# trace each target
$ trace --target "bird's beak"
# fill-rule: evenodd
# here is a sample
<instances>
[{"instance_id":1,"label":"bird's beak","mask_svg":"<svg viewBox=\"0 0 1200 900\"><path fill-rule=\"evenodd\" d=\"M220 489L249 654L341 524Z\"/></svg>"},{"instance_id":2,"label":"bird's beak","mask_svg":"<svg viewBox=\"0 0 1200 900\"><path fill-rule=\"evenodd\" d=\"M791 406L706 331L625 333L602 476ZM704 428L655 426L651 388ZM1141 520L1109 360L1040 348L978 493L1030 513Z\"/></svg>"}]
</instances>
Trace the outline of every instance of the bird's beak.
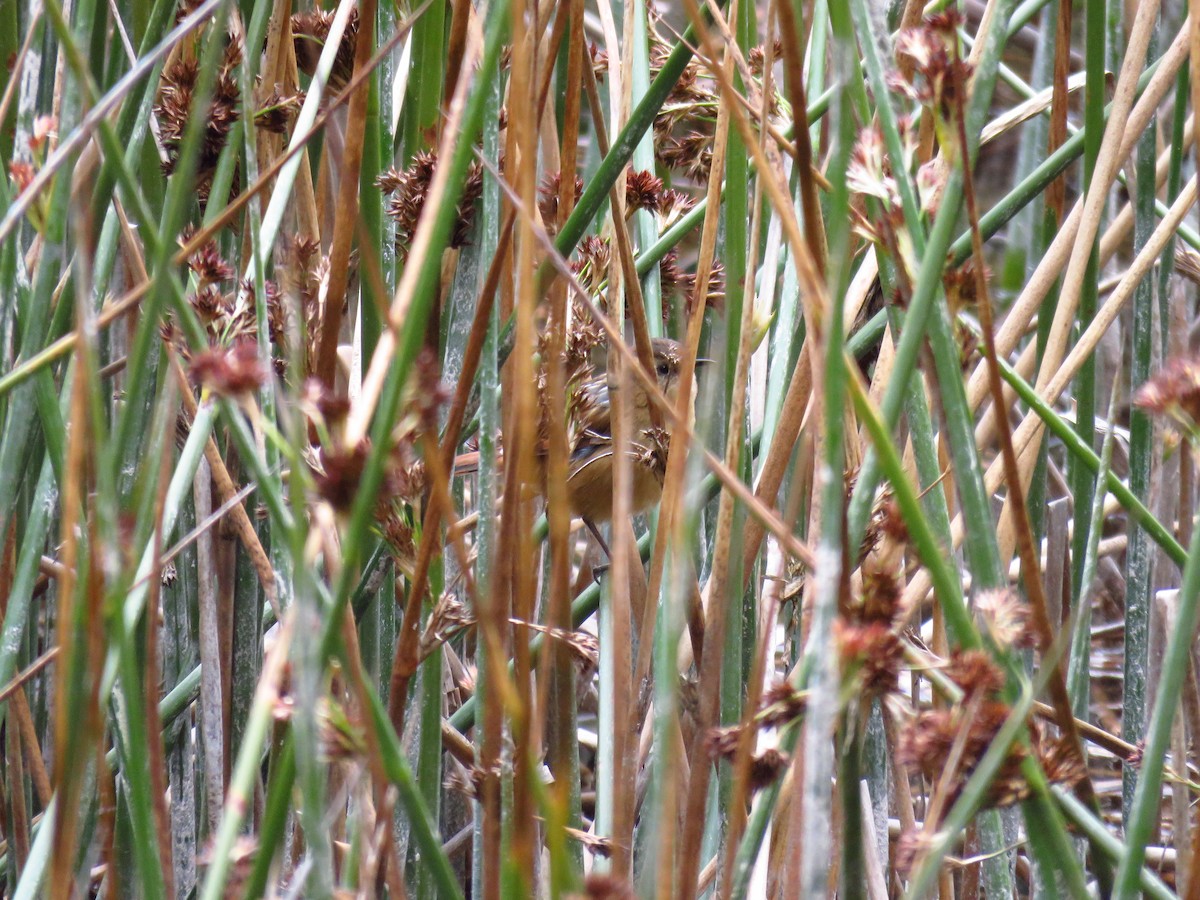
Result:
<instances>
[{"instance_id":1,"label":"bird's beak","mask_svg":"<svg viewBox=\"0 0 1200 900\"><path fill-rule=\"evenodd\" d=\"M698 358L695 363L696 366L699 367L711 364L715 361L714 360L705 358Z\"/></svg>"}]
</instances>

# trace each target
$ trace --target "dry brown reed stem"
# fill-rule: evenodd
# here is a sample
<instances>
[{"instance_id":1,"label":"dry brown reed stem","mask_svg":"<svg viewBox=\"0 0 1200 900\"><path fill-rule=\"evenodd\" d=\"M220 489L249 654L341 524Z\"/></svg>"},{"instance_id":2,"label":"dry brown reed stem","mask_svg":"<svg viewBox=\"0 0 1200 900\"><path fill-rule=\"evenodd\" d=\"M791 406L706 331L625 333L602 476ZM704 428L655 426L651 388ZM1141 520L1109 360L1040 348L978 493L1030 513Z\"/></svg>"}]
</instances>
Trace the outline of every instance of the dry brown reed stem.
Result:
<instances>
[{"instance_id":1,"label":"dry brown reed stem","mask_svg":"<svg viewBox=\"0 0 1200 900\"><path fill-rule=\"evenodd\" d=\"M707 207L702 228L691 314L684 343L684 356L678 390L678 405L674 412L660 511L659 523L652 552L647 591L647 598L657 598L661 589L669 541L677 560L684 561L682 504L685 488L684 478L688 441L679 425L687 421L687 406L690 402L709 282L712 269L720 214L722 183L728 139L728 115L726 105L719 108L713 139L711 173L706 193ZM683 848L679 864L691 866L688 882L694 885L696 860L685 862L688 854L699 857L698 837L690 833L699 826L684 818ZM649 669L648 658L639 659L635 676L640 679ZM667 860L660 860L660 865L668 864ZM692 577L681 573L679 578Z\"/></svg>"},{"instance_id":2,"label":"dry brown reed stem","mask_svg":"<svg viewBox=\"0 0 1200 900\"><path fill-rule=\"evenodd\" d=\"M1047 156L1053 154L1066 141L1069 109L1068 83L1071 58L1071 41L1073 10L1073 4L1059 4L1055 38L1055 52L1053 72L1053 94L1050 110L1050 121L1047 142ZM1046 213L1053 217L1056 224L1061 226L1066 196L1066 174L1062 173L1047 186L1045 193Z\"/></svg>"},{"instance_id":3,"label":"dry brown reed stem","mask_svg":"<svg viewBox=\"0 0 1200 900\"><path fill-rule=\"evenodd\" d=\"M716 600L710 591L706 611L706 640L710 651L703 654L699 679L700 696L695 717L695 731L688 754L690 776L687 786L676 881L677 894L684 900L695 896L711 769L705 757L704 745L708 730L715 723L719 704L719 685L727 617L725 613L726 592L718 588ZM730 116L740 109L733 104L722 104L719 109L709 193L709 207L705 219L700 262L697 271L696 290L698 295L706 290L715 242L716 209L719 205L719 187L714 198L714 185L719 184L724 169ZM712 71L721 70L721 84L730 84L737 41L726 43L722 63L716 65L716 47L704 25L703 18L694 0L687 0L687 11L701 43L710 54ZM697 296L688 330L687 353L679 393L680 404L690 403L691 382L705 304L703 296ZM682 483L684 448L673 434L668 462L668 480L674 475L677 489ZM677 509L671 509L670 527L660 523L660 533L670 530L676 543L681 540L683 520ZM723 494L721 504L727 522L719 517L718 528L731 524L732 508L728 497ZM740 346L737 377L745 378L744 352ZM714 567L722 560L721 542L718 538L714 551ZM656 596L656 581L652 575L650 597ZM662 569L657 554L654 567ZM764 170L760 182L769 177Z\"/></svg>"},{"instance_id":4,"label":"dry brown reed stem","mask_svg":"<svg viewBox=\"0 0 1200 900\"><path fill-rule=\"evenodd\" d=\"M792 3L772 0L768 14L768 23L773 9L783 49L784 79L794 117L793 128L797 179L800 192L805 236L818 274L823 277L826 270L825 228L816 181L812 174L814 170L814 157L807 114L807 98L803 77L803 60L809 38L796 20ZM762 121L766 122L765 106Z\"/></svg>"},{"instance_id":5,"label":"dry brown reed stem","mask_svg":"<svg viewBox=\"0 0 1200 900\"><path fill-rule=\"evenodd\" d=\"M84 773L75 756L81 746L97 746L102 728L98 697L100 676L103 663L102 591L101 574L93 568L94 552L81 557L86 568L80 568L79 537L86 530L90 547L97 548L102 543L90 518L87 500L91 493L89 456L93 424L90 414L88 373L93 366L93 343L96 337L95 321L87 304L76 304L76 333L81 339L78 370L70 389L69 428L64 463L60 559L64 568L58 591L57 643L62 664L55 668L55 693L60 698L72 696L75 677L85 687L86 699L80 704L56 703L53 712L55 793L59 804L51 840L52 859L49 883L51 896L68 896L71 891ZM85 645L78 648L76 638L82 633ZM84 608L77 612L80 601Z\"/></svg>"},{"instance_id":6,"label":"dry brown reed stem","mask_svg":"<svg viewBox=\"0 0 1200 900\"><path fill-rule=\"evenodd\" d=\"M24 765L18 735L11 728L6 731L3 750L8 783L11 787L11 791L5 791L0 785L0 800L11 813L11 830L8 845L15 872L21 873L24 869L29 855L29 845L28 836L32 832L26 804L26 793L24 789L25 778Z\"/></svg>"},{"instance_id":7,"label":"dry brown reed stem","mask_svg":"<svg viewBox=\"0 0 1200 900\"><path fill-rule=\"evenodd\" d=\"M1081 199L1074 207L1037 269L996 334L997 353L1004 356L1010 354L1024 334L1030 319L1061 273L1079 229L1085 201ZM1177 39L1164 57L1150 84L1127 121L1118 160L1125 160L1167 90L1174 86L1176 73L1184 58L1185 41ZM1027 479L1032 469L1032 458L1025 455L1027 441L1041 433L1036 413L1031 413L1014 435L1013 442ZM1128 299L1136 285L1131 276L1141 277L1130 267L1123 281L1128 290L1117 289L1098 313L1095 322L1108 310L1115 316L1116 309ZM1081 364L1103 335L1103 329L1089 328L1076 344L1071 358ZM982 363L968 385L968 400L972 408L978 408L988 390ZM913 578L905 592L904 603L914 603L927 594L931 583L927 572L921 571ZM1002 480L1002 464L997 459L987 471L984 484L989 492L995 492ZM1015 367L1023 376L1031 372L1037 348L1031 344L1023 352ZM1050 371L1049 379L1061 382L1059 390L1075 375L1077 369L1068 370L1063 362L1063 367ZM961 542L964 528L961 516L956 516L952 523L952 539L955 547ZM1002 557L1011 555L1012 537L1002 530L999 534ZM1163 220L1156 230L1156 243L1170 237ZM1037 392L1049 403L1054 403L1058 398L1043 387ZM1066 346L1058 346L1057 358L1060 363ZM1155 259L1148 256L1143 272L1153 265ZM976 438L979 443L981 436L977 428ZM1114 297L1120 301L1114 307Z\"/></svg>"},{"instance_id":8,"label":"dry brown reed stem","mask_svg":"<svg viewBox=\"0 0 1200 900\"><path fill-rule=\"evenodd\" d=\"M1037 635L1042 666L1051 658L1055 636L1048 609L1037 541L1026 503L1026 491L1021 481L1018 462L1009 431L1005 428L999 428L1001 454L1018 547L1031 614L1031 620ZM987 284L986 263L973 177L969 167L964 167L963 187L974 259L974 280L991 396L996 409L1004 409L1004 389L995 344L991 300ZM1047 684L1057 715L1056 720L1070 749L1076 756L1081 771L1087 771L1087 759L1074 724L1073 708L1066 682L1064 662L1060 653L1055 655ZM965 83L953 92L957 100L956 120L960 153L967 147L965 100ZM1077 782L1076 791L1082 804L1099 811L1091 779L1083 778Z\"/></svg>"},{"instance_id":9,"label":"dry brown reed stem","mask_svg":"<svg viewBox=\"0 0 1200 900\"><path fill-rule=\"evenodd\" d=\"M346 425L345 446L357 446L366 436L390 365L398 347L398 337L412 302L421 268L430 251L434 221L448 182L450 166L440 165L435 168L426 201L421 213L406 267L388 313L387 327L380 336L359 396L353 401ZM469 81L464 79L458 84L458 91L450 103L443 127L438 159L449 159L460 131ZM394 660L402 660L413 656L419 636L418 617L406 615L400 627ZM477 63L481 47L473 41L469 43L468 54L472 66ZM416 595L418 605L425 585L414 583L410 592ZM394 706L397 685L392 684Z\"/></svg>"},{"instance_id":10,"label":"dry brown reed stem","mask_svg":"<svg viewBox=\"0 0 1200 900\"><path fill-rule=\"evenodd\" d=\"M9 682L0 689L0 703L6 702L20 691L27 681L43 669L58 656L59 651L57 646L52 646L20 672L13 676ZM61 571L61 567L56 566L56 578ZM6 612L0 603L0 616Z\"/></svg>"},{"instance_id":11,"label":"dry brown reed stem","mask_svg":"<svg viewBox=\"0 0 1200 900\"><path fill-rule=\"evenodd\" d=\"M216 835L220 820L220 806L214 801L225 794L225 745L228 735L223 726L223 680L224 660L217 642L221 618L217 609L219 593L214 537L210 529L199 535L196 545L197 572L198 644L201 673L198 740L204 761L204 788L210 801L207 805L207 834ZM201 460L197 468L193 485L194 508L197 521L208 521L212 512L212 479L207 460Z\"/></svg>"},{"instance_id":12,"label":"dry brown reed stem","mask_svg":"<svg viewBox=\"0 0 1200 900\"><path fill-rule=\"evenodd\" d=\"M1043 300L1062 274L1080 231L1086 198L1079 198L1043 258L996 333L997 350L1004 356L1010 354L1025 333L1029 323ZM1121 128L1116 132L1123 138L1114 160L1119 165L1127 158L1167 92L1175 87L1175 77L1186 56L1186 43L1178 38L1165 53L1156 72L1132 111L1120 120ZM972 375L968 387L968 397L973 409L977 407L987 393L985 368L981 363ZM1115 107L1109 122L1115 122ZM1089 227L1093 230L1099 226L1096 221ZM1105 190L1112 185L1110 178Z\"/></svg>"},{"instance_id":13,"label":"dry brown reed stem","mask_svg":"<svg viewBox=\"0 0 1200 900\"><path fill-rule=\"evenodd\" d=\"M1099 266L1102 270L1126 243L1133 226L1133 203L1127 202L1108 226L1099 241ZM985 446L993 439L996 427L995 407L987 405L975 430L976 443L980 446ZM1017 371L1028 380L1032 376L1036 357L1036 344L1028 344L1021 354L1016 365ZM1159 189L1166 182L1172 150L1168 147L1160 154L1156 168L1156 185ZM1183 135L1183 153L1192 147L1194 137L1194 116L1188 116ZM1005 387L1006 404L1010 405L1016 393ZM1119 281L1119 277L1103 291L1109 294ZM973 379L971 389L979 388L981 384ZM975 403L974 395L969 388L969 398ZM1077 214L1078 205L1072 215Z\"/></svg>"},{"instance_id":14,"label":"dry brown reed stem","mask_svg":"<svg viewBox=\"0 0 1200 900\"><path fill-rule=\"evenodd\" d=\"M470 0L453 0L451 18L447 41L446 60L446 78L443 88L443 96L452 96L456 92L457 82L463 71L462 62L467 40L468 29L475 12Z\"/></svg>"},{"instance_id":15,"label":"dry brown reed stem","mask_svg":"<svg viewBox=\"0 0 1200 900\"><path fill-rule=\"evenodd\" d=\"M1088 264L1103 218L1103 209L1120 166L1144 129L1132 120L1138 80L1145 62L1149 42L1155 26L1159 4L1158 0L1150 0L1138 5L1095 168L1083 203L1080 223L1067 258L1053 320L1047 340L1036 386L1040 393L1056 371L1067 347L1082 289L1084 270ZM1022 471L1024 483L1032 472L1032 465L1025 464ZM1143 102L1141 107L1151 113L1154 108ZM1172 46L1172 51L1183 42L1177 39Z\"/></svg>"},{"instance_id":16,"label":"dry brown reed stem","mask_svg":"<svg viewBox=\"0 0 1200 900\"><path fill-rule=\"evenodd\" d=\"M151 786L151 802L166 896L175 895L172 833L167 805L167 769L162 737L162 725L159 709L160 684L157 622L162 584L163 548L164 529L157 526L153 531L151 564L145 607L148 624L144 629L145 670L142 687L146 734L146 753ZM161 523L174 460L174 442L167 440L159 466L154 517L155 523ZM168 379L165 402L168 409L177 410L174 392Z\"/></svg>"},{"instance_id":17,"label":"dry brown reed stem","mask_svg":"<svg viewBox=\"0 0 1200 900\"><path fill-rule=\"evenodd\" d=\"M550 575L546 621L551 629L570 629L570 514L567 495L568 459L569 453L565 417L553 413L548 417L547 500L546 512L549 526ZM548 763L554 776L554 797L563 813L569 812L568 780L576 737L572 710L574 669L568 649L558 640L545 640L542 646L541 671L551 673L538 681L537 723L544 723ZM558 169L561 175L557 205L560 230L573 208L581 106L582 61L587 52L584 42L582 0L572 0L559 8L558 21L570 20L567 29L567 74ZM566 409L563 360L568 310L566 286L555 283L549 291L548 349L546 366L550 410ZM553 680L555 688L552 698L549 689Z\"/></svg>"},{"instance_id":18,"label":"dry brown reed stem","mask_svg":"<svg viewBox=\"0 0 1200 900\"><path fill-rule=\"evenodd\" d=\"M1097 312L1092 321L1060 365L1038 389L1039 396L1050 405L1056 402L1135 291L1139 282L1152 270L1167 243L1171 239L1196 200L1197 186L1194 177L1184 187L1116 288ZM1037 412L1029 412L1013 435L1012 441L1021 461L1023 481L1028 480L1036 454L1037 443L1045 426ZM1002 553L1006 558L1011 551L1013 537L1011 515L1007 502L997 531ZM1003 479L1002 468L994 461L987 471L985 481L989 491L995 491Z\"/></svg>"},{"instance_id":19,"label":"dry brown reed stem","mask_svg":"<svg viewBox=\"0 0 1200 900\"><path fill-rule=\"evenodd\" d=\"M26 694L23 687L18 687L13 694L10 713L15 717L26 758L26 766L31 778L35 795L44 809L53 798L53 789L43 761L42 751L32 717ZM21 783L19 779L13 779L12 783L17 784Z\"/></svg>"},{"instance_id":20,"label":"dry brown reed stem","mask_svg":"<svg viewBox=\"0 0 1200 900\"><path fill-rule=\"evenodd\" d=\"M772 642L764 637L755 647L736 752L732 761L733 786L718 896L728 896L732 888L735 858L745 824L747 800L750 792L750 768L758 731L751 726L757 709ZM756 295L755 278L747 277L743 288L742 319L739 325L739 340L727 426L726 465L735 471L744 450L744 410L747 405ZM735 603L745 594L728 585L734 506L733 497L722 492L719 506L709 589L722 592ZM746 271L752 274L757 268L762 209L762 178L755 183ZM770 100L774 92L771 78L773 41L769 26L764 43L763 86L761 93L761 121L766 122ZM765 636L773 633L774 615L760 619L756 634ZM715 642L709 657L724 651ZM766 610L775 609L775 602L766 601ZM761 132L759 141L765 141L767 133ZM778 584L771 594L778 598ZM820 270L822 260L814 254ZM785 565L779 552L780 565Z\"/></svg>"},{"instance_id":21,"label":"dry brown reed stem","mask_svg":"<svg viewBox=\"0 0 1200 900\"><path fill-rule=\"evenodd\" d=\"M374 728L361 728L367 766L373 787L375 808L382 827L374 829L379 834L381 862L390 894L397 897L406 897L403 879L403 867L395 846L393 820L393 793L383 762L378 737ZM363 720L368 719L371 705L353 611L348 607L344 610L342 626L343 657L348 685Z\"/></svg>"},{"instance_id":22,"label":"dry brown reed stem","mask_svg":"<svg viewBox=\"0 0 1200 900\"><path fill-rule=\"evenodd\" d=\"M612 753L615 784L631 784L637 780L632 737L638 733L638 706L635 693L643 682L630 655L633 644L633 623L637 620L640 638L638 664L653 645L654 612L658 606L642 584L634 585L633 579L641 580L642 568L634 553L635 541L631 522L632 470L628 447L631 423L624 400L629 394L629 368L617 353L608 354L609 379L620 387L613 396L614 467L610 606L614 647L611 657L617 674L614 680L613 721L629 723L628 727L615 727ZM637 357L645 371L653 371L649 326L625 213L625 173L610 189L611 221L618 252L611 264L609 310L616 323L632 323ZM623 877L630 875L636 797L634 791L615 791L613 800L613 870ZM593 69L589 64L581 73L586 87L598 149L603 155L608 152L608 138ZM619 111L622 120L628 117L631 79L626 71L618 84L623 86ZM654 425L662 425L661 413L653 404L649 410ZM633 7L626 7L626 32L632 28Z\"/></svg>"},{"instance_id":23,"label":"dry brown reed stem","mask_svg":"<svg viewBox=\"0 0 1200 900\"><path fill-rule=\"evenodd\" d=\"M323 311L316 363L316 374L328 388L333 388L336 373L337 353L345 294L350 275L350 255L358 217L360 177L370 85L364 80L355 89L350 98L334 213L334 224L329 253L329 278L322 283L324 295L321 304ZM359 0L359 31L355 42L354 72L365 71L369 63L374 34L376 0Z\"/></svg>"},{"instance_id":24,"label":"dry brown reed stem","mask_svg":"<svg viewBox=\"0 0 1200 900\"><path fill-rule=\"evenodd\" d=\"M274 570L243 503L238 502L229 511L231 524L249 558L278 622L281 616ZM210 467L218 498L223 506L231 503L239 492L214 440L210 435L205 444L204 457ZM177 355L171 351L170 356L171 371L180 387L180 394L189 422L194 421L199 409L188 378Z\"/></svg>"},{"instance_id":25,"label":"dry brown reed stem","mask_svg":"<svg viewBox=\"0 0 1200 900\"><path fill-rule=\"evenodd\" d=\"M533 222L525 216L519 220L514 263L515 308L514 351L506 367L502 411L506 461L504 469L505 492L501 503L499 552L494 596L498 609L509 603L509 615L527 621L534 621L535 567L528 564L536 556L531 533L533 517L532 499L523 497L519 486L533 481L538 401L534 389L533 351L536 346L535 320L536 308ZM530 0L512 6L512 54L509 87L506 168L518 198L528 209L536 206L536 164L538 149L536 91L537 6ZM513 744L517 749L514 761L509 860L522 872L532 874L535 855L534 810L530 777L541 748L533 745L531 662L527 641L514 636L511 647L517 705L509 711Z\"/></svg>"},{"instance_id":26,"label":"dry brown reed stem","mask_svg":"<svg viewBox=\"0 0 1200 900\"><path fill-rule=\"evenodd\" d=\"M28 766L38 801L44 809L52 799L52 789L44 765L37 734L33 724L24 688L25 682L58 656L58 647L51 647L36 660L15 676L0 691L0 704L7 702L11 696L10 723L15 717L17 730L9 729L9 752L16 756L16 765L21 765L19 751L13 751L18 731L28 759ZM16 528L8 526L0 553L0 617L7 615L7 602L11 593L16 549ZM10 783L17 785L24 784L24 778L14 768L9 777ZM13 840L28 833L14 824L12 835ZM24 791L19 799L24 800Z\"/></svg>"}]
</instances>

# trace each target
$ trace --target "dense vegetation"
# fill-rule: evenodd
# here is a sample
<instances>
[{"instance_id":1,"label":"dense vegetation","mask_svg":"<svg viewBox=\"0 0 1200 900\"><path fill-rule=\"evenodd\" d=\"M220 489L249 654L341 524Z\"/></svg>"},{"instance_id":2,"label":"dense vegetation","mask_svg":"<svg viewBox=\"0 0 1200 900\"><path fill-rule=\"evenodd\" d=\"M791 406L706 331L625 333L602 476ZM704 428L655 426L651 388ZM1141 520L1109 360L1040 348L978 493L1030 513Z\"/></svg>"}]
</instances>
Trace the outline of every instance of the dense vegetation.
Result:
<instances>
[{"instance_id":1,"label":"dense vegetation","mask_svg":"<svg viewBox=\"0 0 1200 900\"><path fill-rule=\"evenodd\" d=\"M0 890L8 897L963 897L1200 896L1200 686L1193 643L1200 611L1200 529L1194 527L1200 360L1193 350L1200 265L1193 116L1200 93L1200 22L1157 0L767 0L709 3L346 0L308 9L283 0L0 0L0 539ZM606 462L604 478L577 481L583 460Z\"/></svg>"}]
</instances>

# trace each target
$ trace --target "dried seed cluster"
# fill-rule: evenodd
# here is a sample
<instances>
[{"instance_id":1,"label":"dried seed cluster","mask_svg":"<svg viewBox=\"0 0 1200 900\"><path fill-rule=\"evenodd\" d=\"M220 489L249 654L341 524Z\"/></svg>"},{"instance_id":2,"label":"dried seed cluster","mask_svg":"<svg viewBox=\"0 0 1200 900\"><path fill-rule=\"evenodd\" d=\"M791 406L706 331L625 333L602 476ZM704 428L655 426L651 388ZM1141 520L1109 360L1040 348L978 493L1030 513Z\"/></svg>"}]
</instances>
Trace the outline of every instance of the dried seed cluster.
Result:
<instances>
[{"instance_id":1,"label":"dried seed cluster","mask_svg":"<svg viewBox=\"0 0 1200 900\"><path fill-rule=\"evenodd\" d=\"M1200 423L1200 358L1189 356L1171 358L1163 368L1138 388L1133 396L1133 404L1151 414L1168 416L1176 420L1188 433L1194 433Z\"/></svg>"},{"instance_id":2,"label":"dried seed cluster","mask_svg":"<svg viewBox=\"0 0 1200 900\"><path fill-rule=\"evenodd\" d=\"M207 202L219 157L231 130L240 117L240 89L237 78L237 70L241 63L243 49L240 40L231 38L225 48L221 64L217 71L211 98L204 114L204 130L201 146L195 168L196 190L203 204ZM164 68L154 109L160 128L160 138L167 157L163 167L167 175L175 172L188 124L192 117L199 77L199 60L193 55L181 55Z\"/></svg>"},{"instance_id":3,"label":"dried seed cluster","mask_svg":"<svg viewBox=\"0 0 1200 900\"><path fill-rule=\"evenodd\" d=\"M335 12L315 9L295 14L290 18L297 65L300 71L311 77L316 71L318 62L332 28ZM359 25L359 15L357 7L350 12L329 78L329 85L335 92L346 86L352 76L356 42Z\"/></svg>"},{"instance_id":4,"label":"dried seed cluster","mask_svg":"<svg viewBox=\"0 0 1200 900\"><path fill-rule=\"evenodd\" d=\"M396 224L396 244L398 253L405 259L408 255L438 162L437 154L433 151L419 151L405 169L389 168L377 178L378 185L389 198L386 211ZM467 244L474 223L476 202L482 194L483 170L480 164L474 163L469 167L457 208L458 213L450 240L450 247L458 248Z\"/></svg>"}]
</instances>

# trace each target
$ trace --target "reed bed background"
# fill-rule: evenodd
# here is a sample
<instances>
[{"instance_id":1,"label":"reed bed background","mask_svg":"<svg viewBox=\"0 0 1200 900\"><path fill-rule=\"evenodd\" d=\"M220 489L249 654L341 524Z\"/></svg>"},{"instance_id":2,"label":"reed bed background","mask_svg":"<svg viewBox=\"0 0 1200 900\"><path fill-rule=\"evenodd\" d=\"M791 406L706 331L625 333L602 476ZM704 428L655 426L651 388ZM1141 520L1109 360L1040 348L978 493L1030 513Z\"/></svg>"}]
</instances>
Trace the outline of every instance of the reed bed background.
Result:
<instances>
[{"instance_id":1,"label":"reed bed background","mask_svg":"<svg viewBox=\"0 0 1200 900\"><path fill-rule=\"evenodd\" d=\"M1134 897L1200 897L1200 701L1194 641L1200 607L1200 529L1194 527L1200 360L1193 352L1200 264L1193 117L1200 91L1200 21L1195 4L1099 0L798 0L341 2L310 8L285 0L0 0L0 424L0 891L7 897ZM565 482L573 413L588 375L628 390L653 378L649 337L680 340L684 388L699 379L694 428L684 406L657 408L661 445L615 471L652 463L664 483L661 504L637 517L620 489L606 554L568 510Z\"/></svg>"}]
</instances>

